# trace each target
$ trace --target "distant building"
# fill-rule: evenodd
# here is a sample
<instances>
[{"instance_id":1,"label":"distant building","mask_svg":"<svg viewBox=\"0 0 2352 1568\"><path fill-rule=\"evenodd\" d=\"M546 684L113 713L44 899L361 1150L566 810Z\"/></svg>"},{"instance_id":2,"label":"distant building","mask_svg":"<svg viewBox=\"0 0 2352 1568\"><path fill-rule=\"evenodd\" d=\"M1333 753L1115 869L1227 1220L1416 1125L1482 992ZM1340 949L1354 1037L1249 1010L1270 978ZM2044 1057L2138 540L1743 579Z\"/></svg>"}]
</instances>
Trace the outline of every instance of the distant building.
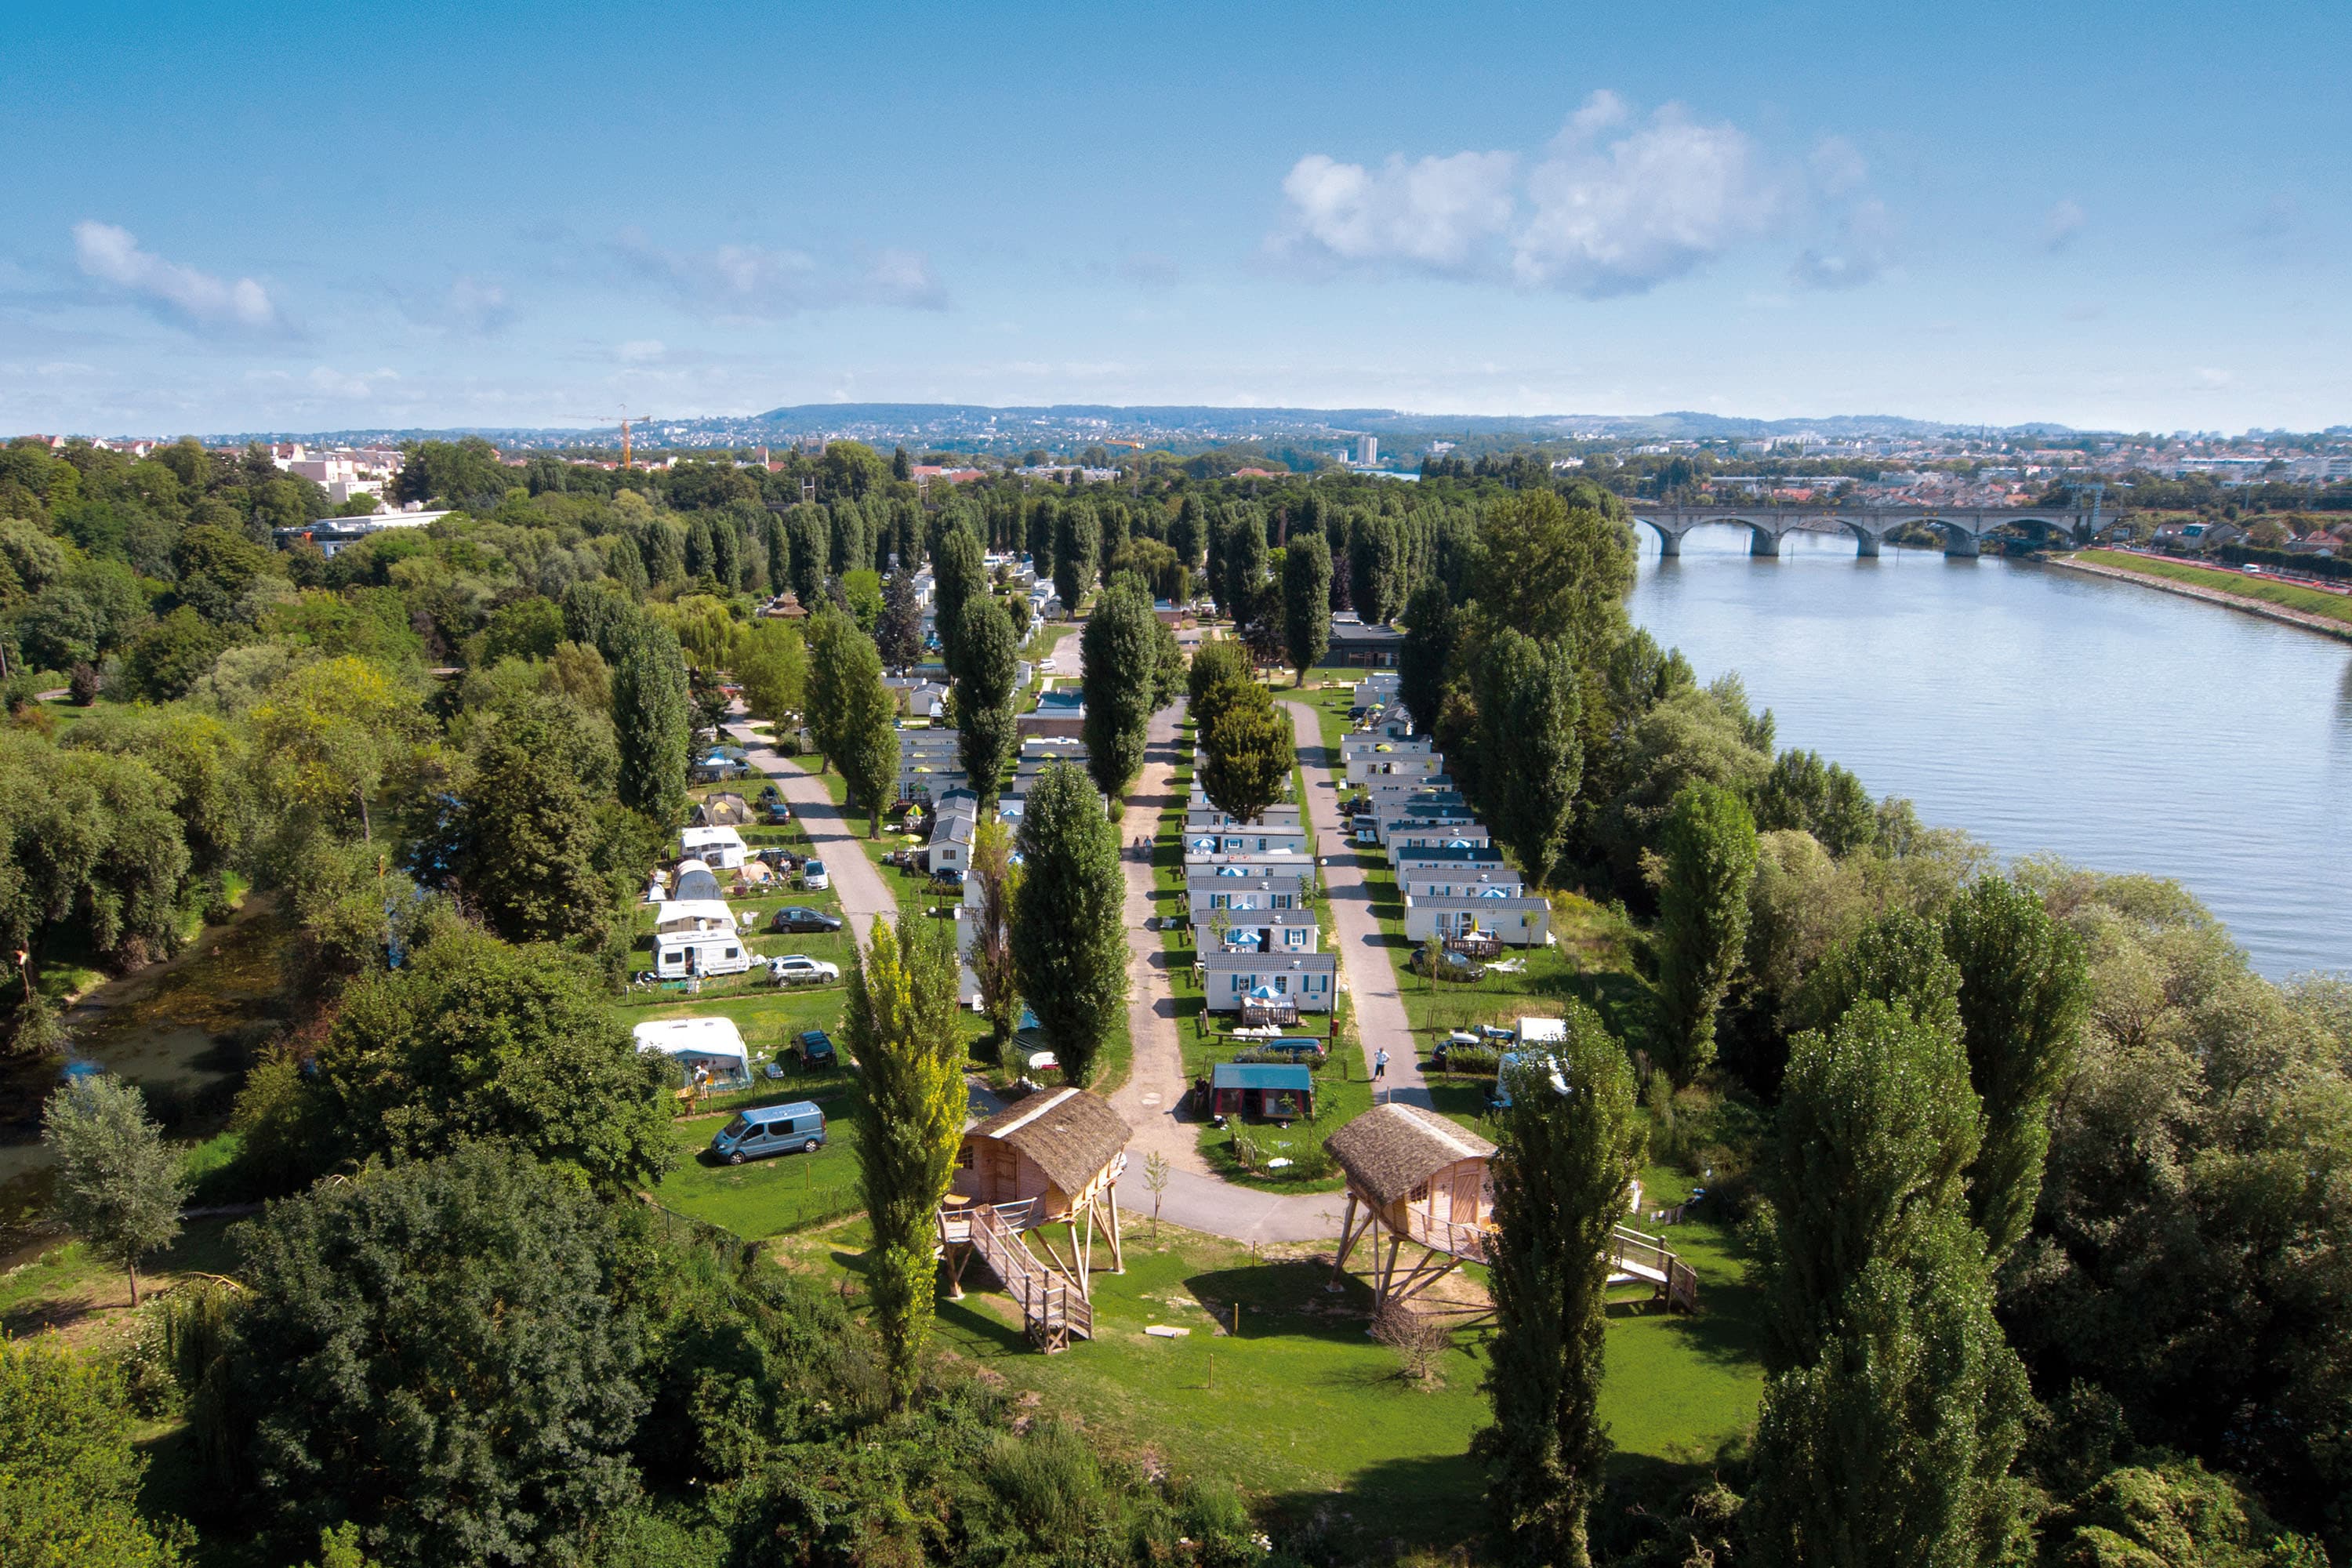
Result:
<instances>
[{"instance_id":1,"label":"distant building","mask_svg":"<svg viewBox=\"0 0 2352 1568\"><path fill-rule=\"evenodd\" d=\"M1376 437L1367 434L1358 437L1356 450L1356 461L1358 466L1365 468L1377 467L1379 459L1379 444Z\"/></svg>"}]
</instances>

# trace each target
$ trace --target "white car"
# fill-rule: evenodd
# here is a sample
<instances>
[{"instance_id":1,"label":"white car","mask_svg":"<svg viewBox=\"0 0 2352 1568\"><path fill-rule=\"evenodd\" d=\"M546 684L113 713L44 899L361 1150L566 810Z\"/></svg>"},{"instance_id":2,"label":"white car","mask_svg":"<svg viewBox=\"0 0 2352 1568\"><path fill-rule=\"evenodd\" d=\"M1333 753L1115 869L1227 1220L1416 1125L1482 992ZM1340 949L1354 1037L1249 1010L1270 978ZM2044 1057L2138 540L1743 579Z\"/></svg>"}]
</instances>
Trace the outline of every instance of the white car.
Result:
<instances>
[{"instance_id":1,"label":"white car","mask_svg":"<svg viewBox=\"0 0 2352 1568\"><path fill-rule=\"evenodd\" d=\"M822 860L811 859L803 863L802 876L803 888L808 890L827 890L830 886L829 877Z\"/></svg>"},{"instance_id":2,"label":"white car","mask_svg":"<svg viewBox=\"0 0 2352 1568\"><path fill-rule=\"evenodd\" d=\"M773 981L781 985L836 983L841 979L841 970L836 963L800 954L793 954L772 959L769 965Z\"/></svg>"}]
</instances>

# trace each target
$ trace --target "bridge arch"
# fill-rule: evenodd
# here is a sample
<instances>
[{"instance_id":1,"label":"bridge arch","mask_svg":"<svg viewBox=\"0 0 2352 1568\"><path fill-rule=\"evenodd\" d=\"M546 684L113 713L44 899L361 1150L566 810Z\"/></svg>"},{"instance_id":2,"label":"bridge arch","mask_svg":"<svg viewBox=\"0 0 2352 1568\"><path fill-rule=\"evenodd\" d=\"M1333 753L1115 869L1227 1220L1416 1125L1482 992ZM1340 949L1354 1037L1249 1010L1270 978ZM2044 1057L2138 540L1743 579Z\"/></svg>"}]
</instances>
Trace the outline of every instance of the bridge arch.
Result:
<instances>
[{"instance_id":1,"label":"bridge arch","mask_svg":"<svg viewBox=\"0 0 2352 1568\"><path fill-rule=\"evenodd\" d=\"M1671 529L1652 517L1636 512L1632 515L1633 522L1650 527L1657 535L1661 542L1661 556L1679 556L1682 535L1687 531L1687 526L1680 530Z\"/></svg>"}]
</instances>

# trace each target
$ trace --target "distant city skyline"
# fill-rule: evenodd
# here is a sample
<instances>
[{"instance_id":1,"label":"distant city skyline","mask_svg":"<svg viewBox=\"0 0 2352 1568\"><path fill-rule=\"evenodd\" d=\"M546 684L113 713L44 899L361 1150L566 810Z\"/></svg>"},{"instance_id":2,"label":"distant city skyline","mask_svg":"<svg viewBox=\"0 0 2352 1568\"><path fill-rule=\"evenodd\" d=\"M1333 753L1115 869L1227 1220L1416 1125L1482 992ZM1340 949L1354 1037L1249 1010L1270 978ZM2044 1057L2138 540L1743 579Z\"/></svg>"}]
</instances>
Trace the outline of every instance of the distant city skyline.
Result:
<instances>
[{"instance_id":1,"label":"distant city skyline","mask_svg":"<svg viewBox=\"0 0 2352 1568\"><path fill-rule=\"evenodd\" d=\"M836 8L780 6L663 20L610 5L305 9L236 1L204 11L99 5L22 17L0 68L8 226L0 232L0 434L589 426L629 410L714 416L837 401L1392 408L1465 416L1694 411L1769 419L1877 411L1937 422L2127 431L2318 429L2352 421L2352 224L2339 195L2352 105L2335 79L2352 37L2347 7L1996 4L1934 16L1840 3L1802 12L1701 6L1618 22L1553 6L1194 8L1181 18L1039 5L986 16L921 4L893 12L887 32Z\"/></svg>"}]
</instances>

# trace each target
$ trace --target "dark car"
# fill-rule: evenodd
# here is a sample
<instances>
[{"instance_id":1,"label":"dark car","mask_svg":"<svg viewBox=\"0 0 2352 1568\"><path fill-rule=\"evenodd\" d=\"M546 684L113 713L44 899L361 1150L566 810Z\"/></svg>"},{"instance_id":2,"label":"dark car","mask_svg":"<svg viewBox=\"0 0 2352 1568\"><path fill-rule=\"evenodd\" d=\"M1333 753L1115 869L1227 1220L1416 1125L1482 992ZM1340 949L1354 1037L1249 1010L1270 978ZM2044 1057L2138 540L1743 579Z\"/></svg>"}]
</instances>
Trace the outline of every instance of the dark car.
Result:
<instances>
[{"instance_id":1,"label":"dark car","mask_svg":"<svg viewBox=\"0 0 2352 1568\"><path fill-rule=\"evenodd\" d=\"M812 1029L795 1036L785 1051L803 1070L813 1071L837 1066L838 1058L834 1045L825 1032L820 1029Z\"/></svg>"},{"instance_id":2,"label":"dark car","mask_svg":"<svg viewBox=\"0 0 2352 1568\"><path fill-rule=\"evenodd\" d=\"M933 889L942 891L961 889L964 879L962 871L957 868L944 867L931 869L928 881Z\"/></svg>"},{"instance_id":3,"label":"dark car","mask_svg":"<svg viewBox=\"0 0 2352 1568\"><path fill-rule=\"evenodd\" d=\"M792 820L788 805L780 800L768 805L765 810L765 819L768 826L788 826Z\"/></svg>"},{"instance_id":4,"label":"dark car","mask_svg":"<svg viewBox=\"0 0 2352 1568\"><path fill-rule=\"evenodd\" d=\"M771 930L777 932L807 933L829 933L840 931L844 925L840 917L806 906L787 906L776 910L770 922Z\"/></svg>"},{"instance_id":5,"label":"dark car","mask_svg":"<svg viewBox=\"0 0 2352 1568\"><path fill-rule=\"evenodd\" d=\"M1311 1036L1277 1037L1258 1042L1253 1048L1260 1055L1314 1064L1322 1061L1328 1053L1327 1044L1320 1038Z\"/></svg>"},{"instance_id":6,"label":"dark car","mask_svg":"<svg viewBox=\"0 0 2352 1568\"><path fill-rule=\"evenodd\" d=\"M1475 983L1484 978L1486 967L1457 952L1445 952L1439 953L1436 967L1436 978L1451 982ZM1431 973L1428 951L1422 949L1415 951L1410 964L1414 973L1426 976Z\"/></svg>"}]
</instances>

